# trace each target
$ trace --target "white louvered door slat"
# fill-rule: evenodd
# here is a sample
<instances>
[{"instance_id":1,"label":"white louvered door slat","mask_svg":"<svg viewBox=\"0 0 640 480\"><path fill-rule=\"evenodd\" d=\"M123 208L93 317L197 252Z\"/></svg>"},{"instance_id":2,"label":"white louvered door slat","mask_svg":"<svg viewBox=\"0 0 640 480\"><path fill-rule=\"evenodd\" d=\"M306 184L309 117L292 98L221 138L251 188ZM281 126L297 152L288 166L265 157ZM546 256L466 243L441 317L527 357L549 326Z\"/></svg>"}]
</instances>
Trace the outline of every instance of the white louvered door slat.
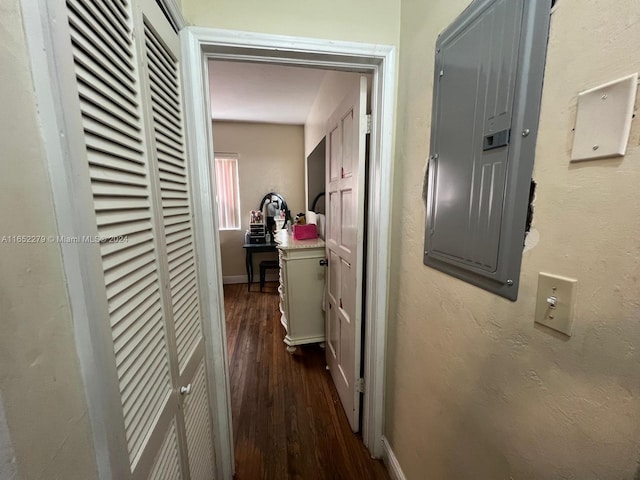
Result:
<instances>
[{"instance_id":1,"label":"white louvered door slat","mask_svg":"<svg viewBox=\"0 0 640 480\"><path fill-rule=\"evenodd\" d=\"M179 461L178 448L178 441L175 420L171 425L163 442L159 452L156 458L149 478L156 480L178 480L182 479L181 468Z\"/></svg>"},{"instance_id":2,"label":"white louvered door slat","mask_svg":"<svg viewBox=\"0 0 640 480\"><path fill-rule=\"evenodd\" d=\"M103 110L100 114L116 119L130 126L135 130L139 119L130 110L115 103L111 102L111 97L107 94L99 89L97 84L84 84L81 76L77 75L79 95L85 103L84 111L89 114L90 108L94 107L101 108L105 101L109 102L108 110ZM76 72L78 75L78 68Z\"/></svg>"},{"instance_id":3,"label":"white louvered door slat","mask_svg":"<svg viewBox=\"0 0 640 480\"><path fill-rule=\"evenodd\" d=\"M134 477L143 458L158 458L156 465L164 473L157 478L181 478L175 467L181 463L176 449L169 446L177 442L175 417L178 405L171 378L169 345L165 328L158 249L155 239L159 233L154 221L152 194L153 187L143 119L143 101L138 60L133 32L133 9L129 2L116 3L88 0L67 0L67 8L70 34L95 213L96 223L100 237L123 236L123 243L103 241L100 249L104 274L105 296L108 302L116 370L119 382L125 431L131 469ZM159 454L148 446L160 444L166 439ZM145 460L145 468L150 468L152 462ZM160 419L166 419L166 425L160 425Z\"/></svg>"},{"instance_id":4,"label":"white louvered door slat","mask_svg":"<svg viewBox=\"0 0 640 480\"><path fill-rule=\"evenodd\" d=\"M190 355L202 339L199 306L194 316L184 310L192 303L183 301L178 296L177 288L180 279L184 280L184 274L190 287L190 298L197 304L197 282L190 198L183 126L179 72L176 51L171 51L169 47L149 24L145 22L145 43L149 76L154 136L157 158L164 225L169 229L179 225L184 234L182 238L176 241L170 235L166 236L167 257L169 265L169 280L176 334L179 367L181 372L186 368Z\"/></svg>"},{"instance_id":5,"label":"white louvered door slat","mask_svg":"<svg viewBox=\"0 0 640 480\"><path fill-rule=\"evenodd\" d=\"M211 455L212 447L212 438L209 419L205 374L204 361L200 361L192 382L192 394L185 400L184 411L191 477L194 480L207 480L213 478L213 464Z\"/></svg>"}]
</instances>

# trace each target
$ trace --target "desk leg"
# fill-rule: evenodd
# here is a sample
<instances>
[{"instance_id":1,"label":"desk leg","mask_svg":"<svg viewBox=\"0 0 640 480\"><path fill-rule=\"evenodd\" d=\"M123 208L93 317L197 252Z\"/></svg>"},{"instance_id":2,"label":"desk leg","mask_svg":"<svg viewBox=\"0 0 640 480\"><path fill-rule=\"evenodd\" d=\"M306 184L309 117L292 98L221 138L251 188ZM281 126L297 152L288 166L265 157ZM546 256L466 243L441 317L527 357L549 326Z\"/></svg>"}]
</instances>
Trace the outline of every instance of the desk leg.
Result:
<instances>
[{"instance_id":1,"label":"desk leg","mask_svg":"<svg viewBox=\"0 0 640 480\"><path fill-rule=\"evenodd\" d=\"M253 279L253 274L252 253L249 249L245 249L246 253L246 270L248 282L248 291L250 291L251 286Z\"/></svg>"}]
</instances>

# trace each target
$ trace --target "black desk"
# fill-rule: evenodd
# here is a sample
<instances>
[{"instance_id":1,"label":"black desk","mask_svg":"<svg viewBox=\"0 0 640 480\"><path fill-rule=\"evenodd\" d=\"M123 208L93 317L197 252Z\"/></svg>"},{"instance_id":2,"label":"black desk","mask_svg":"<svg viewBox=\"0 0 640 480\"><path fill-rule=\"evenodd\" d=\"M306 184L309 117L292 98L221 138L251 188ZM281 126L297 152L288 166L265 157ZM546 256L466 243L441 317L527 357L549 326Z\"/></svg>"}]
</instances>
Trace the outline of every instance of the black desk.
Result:
<instances>
[{"instance_id":1,"label":"black desk","mask_svg":"<svg viewBox=\"0 0 640 480\"><path fill-rule=\"evenodd\" d=\"M253 257L252 259L254 253L271 252L276 252L278 243L273 242L272 243L258 244L244 244L243 247L245 249L246 257L246 269L248 280L248 289L250 292L251 285L253 282Z\"/></svg>"}]
</instances>

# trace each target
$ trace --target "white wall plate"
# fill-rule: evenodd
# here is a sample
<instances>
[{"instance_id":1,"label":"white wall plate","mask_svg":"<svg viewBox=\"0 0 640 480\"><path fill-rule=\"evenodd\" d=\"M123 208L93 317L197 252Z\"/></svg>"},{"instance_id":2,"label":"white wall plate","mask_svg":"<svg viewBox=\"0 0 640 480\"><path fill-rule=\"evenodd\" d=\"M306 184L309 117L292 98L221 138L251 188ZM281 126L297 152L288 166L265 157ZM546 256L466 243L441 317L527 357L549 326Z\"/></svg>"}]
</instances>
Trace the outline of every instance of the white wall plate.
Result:
<instances>
[{"instance_id":1,"label":"white wall plate","mask_svg":"<svg viewBox=\"0 0 640 480\"><path fill-rule=\"evenodd\" d=\"M535 322L536 322L563 333L568 336L571 336L576 307L577 297L577 280L556 275L540 272L539 277L536 303Z\"/></svg>"},{"instance_id":2,"label":"white wall plate","mask_svg":"<svg viewBox=\"0 0 640 480\"><path fill-rule=\"evenodd\" d=\"M578 99L577 113L574 140L571 158L571 162L624 155L629 136L635 101L638 79L638 73L634 74L580 93Z\"/></svg>"}]
</instances>

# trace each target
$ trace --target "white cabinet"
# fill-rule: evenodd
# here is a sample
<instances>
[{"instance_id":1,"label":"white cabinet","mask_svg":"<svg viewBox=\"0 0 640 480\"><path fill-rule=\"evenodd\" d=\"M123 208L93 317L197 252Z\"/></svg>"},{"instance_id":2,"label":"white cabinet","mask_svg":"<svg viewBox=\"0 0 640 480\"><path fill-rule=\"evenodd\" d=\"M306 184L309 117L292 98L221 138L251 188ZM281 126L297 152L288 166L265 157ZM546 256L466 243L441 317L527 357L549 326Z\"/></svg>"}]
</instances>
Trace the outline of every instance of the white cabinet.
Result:
<instances>
[{"instance_id":1,"label":"white cabinet","mask_svg":"<svg viewBox=\"0 0 640 480\"><path fill-rule=\"evenodd\" d=\"M325 342L325 329L324 312L322 307L326 268L319 263L325 258L324 240L318 239L297 241L284 230L275 237L278 245L280 264L280 283L279 288L280 300L281 322L286 331L284 342L291 353L297 345L311 343Z\"/></svg>"}]
</instances>

